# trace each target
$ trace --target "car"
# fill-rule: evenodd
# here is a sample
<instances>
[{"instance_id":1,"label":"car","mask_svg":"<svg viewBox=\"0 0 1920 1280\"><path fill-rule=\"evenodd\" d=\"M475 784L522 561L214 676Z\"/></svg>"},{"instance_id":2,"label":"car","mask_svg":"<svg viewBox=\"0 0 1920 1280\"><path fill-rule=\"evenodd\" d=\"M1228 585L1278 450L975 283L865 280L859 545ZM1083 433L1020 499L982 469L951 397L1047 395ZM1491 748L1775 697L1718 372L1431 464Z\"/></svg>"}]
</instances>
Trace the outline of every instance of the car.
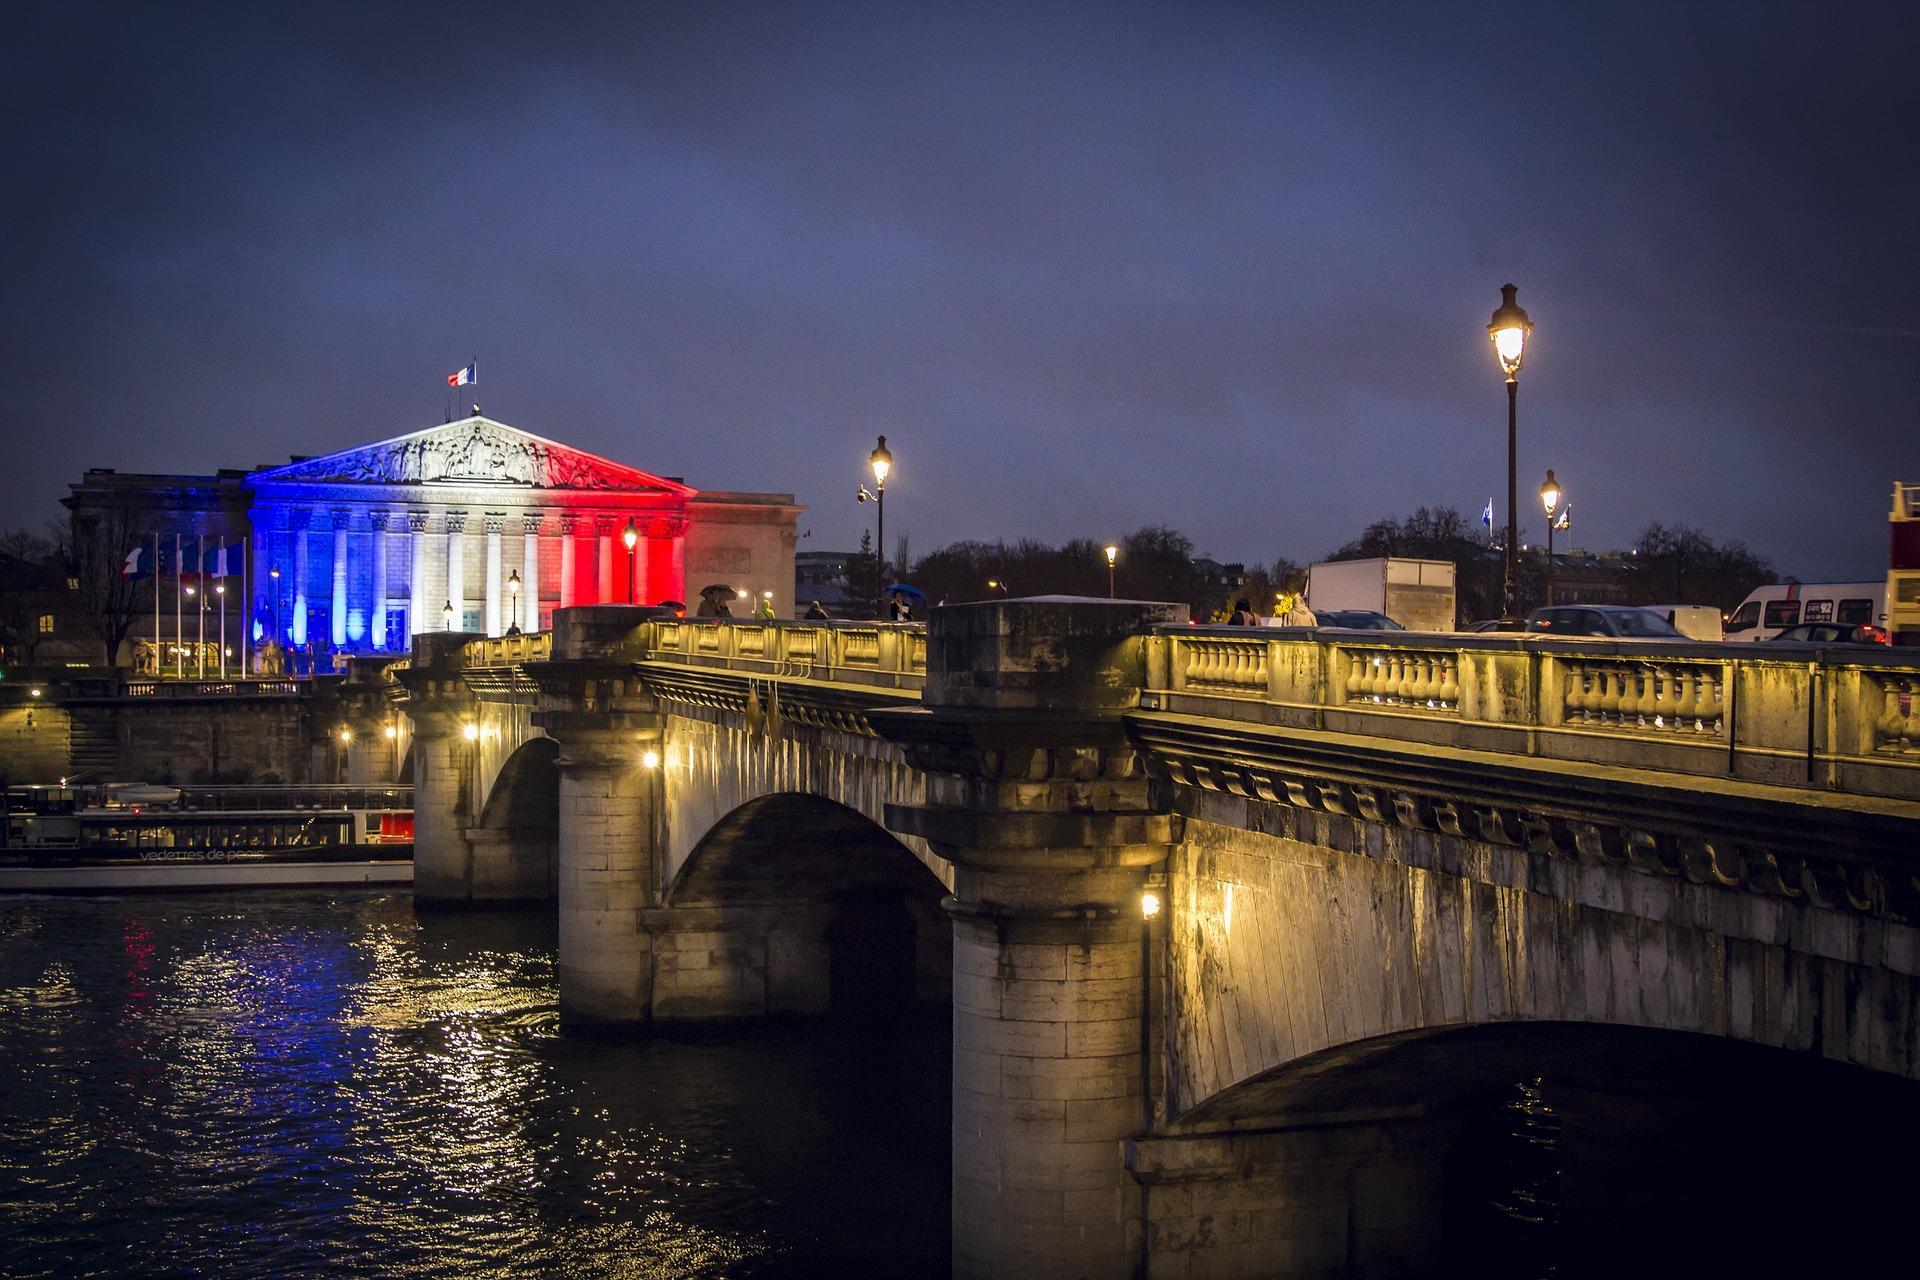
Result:
<instances>
[{"instance_id":1,"label":"car","mask_svg":"<svg viewBox=\"0 0 1920 1280\"><path fill-rule=\"evenodd\" d=\"M1537 608L1528 615L1526 629L1531 633L1565 636L1644 639L1685 639L1681 632L1663 617L1647 609L1605 605L1568 605Z\"/></svg>"},{"instance_id":2,"label":"car","mask_svg":"<svg viewBox=\"0 0 1920 1280\"><path fill-rule=\"evenodd\" d=\"M1314 612L1315 624L1319 626L1372 630L1406 630L1403 626L1386 615L1375 611L1357 610L1325 610Z\"/></svg>"},{"instance_id":3,"label":"car","mask_svg":"<svg viewBox=\"0 0 1920 1280\"><path fill-rule=\"evenodd\" d=\"M1468 624L1460 629L1466 633L1507 632L1519 632L1527 630L1524 620L1495 618L1480 620Z\"/></svg>"},{"instance_id":4,"label":"car","mask_svg":"<svg viewBox=\"0 0 1920 1280\"><path fill-rule=\"evenodd\" d=\"M1766 643L1866 645L1891 645L1891 636L1884 628L1865 624L1818 623L1803 623L1784 629Z\"/></svg>"}]
</instances>

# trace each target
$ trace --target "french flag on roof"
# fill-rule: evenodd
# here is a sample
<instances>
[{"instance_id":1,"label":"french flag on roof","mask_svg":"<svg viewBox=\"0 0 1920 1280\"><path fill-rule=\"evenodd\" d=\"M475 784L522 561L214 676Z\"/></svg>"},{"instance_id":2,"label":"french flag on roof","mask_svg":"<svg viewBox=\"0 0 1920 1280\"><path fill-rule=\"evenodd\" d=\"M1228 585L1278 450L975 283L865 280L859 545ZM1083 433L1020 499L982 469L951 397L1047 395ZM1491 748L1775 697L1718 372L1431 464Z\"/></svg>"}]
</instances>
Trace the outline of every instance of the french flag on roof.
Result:
<instances>
[{"instance_id":1,"label":"french flag on roof","mask_svg":"<svg viewBox=\"0 0 1920 1280\"><path fill-rule=\"evenodd\" d=\"M452 374L448 375L447 382L450 387L456 387L475 384L477 380L477 361Z\"/></svg>"}]
</instances>

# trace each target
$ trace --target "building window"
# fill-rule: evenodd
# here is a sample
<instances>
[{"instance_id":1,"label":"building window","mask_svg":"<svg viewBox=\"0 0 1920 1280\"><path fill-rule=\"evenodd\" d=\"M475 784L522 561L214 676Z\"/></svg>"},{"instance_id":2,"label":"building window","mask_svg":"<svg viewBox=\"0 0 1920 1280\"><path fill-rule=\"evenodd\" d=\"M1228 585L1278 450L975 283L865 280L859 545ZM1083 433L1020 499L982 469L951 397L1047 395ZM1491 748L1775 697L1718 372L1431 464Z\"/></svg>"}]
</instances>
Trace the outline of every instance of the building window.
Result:
<instances>
[{"instance_id":1,"label":"building window","mask_svg":"<svg viewBox=\"0 0 1920 1280\"><path fill-rule=\"evenodd\" d=\"M38 619L38 632L43 635L50 635L54 633L55 627L55 618L53 614L41 614Z\"/></svg>"}]
</instances>

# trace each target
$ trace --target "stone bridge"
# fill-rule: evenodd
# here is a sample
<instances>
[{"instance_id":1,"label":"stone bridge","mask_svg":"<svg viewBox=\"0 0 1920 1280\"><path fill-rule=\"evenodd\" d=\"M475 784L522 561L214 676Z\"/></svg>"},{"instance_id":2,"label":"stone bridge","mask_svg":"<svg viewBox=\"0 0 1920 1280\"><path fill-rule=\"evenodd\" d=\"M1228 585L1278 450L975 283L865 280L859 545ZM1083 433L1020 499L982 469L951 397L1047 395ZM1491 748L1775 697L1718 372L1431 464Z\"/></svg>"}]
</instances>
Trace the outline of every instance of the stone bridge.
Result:
<instances>
[{"instance_id":1,"label":"stone bridge","mask_svg":"<svg viewBox=\"0 0 1920 1280\"><path fill-rule=\"evenodd\" d=\"M395 700L412 727L420 904L555 899L562 1012L574 1024L851 1011L876 1018L912 999L952 1001L954 1266L959 1275L1238 1276L1430 1270L1456 1106L1475 1091L1567 1062L1738 1079L1754 1062L1809 1071L1809 1091L1905 1088L1920 1075L1920 669L1902 654L1472 636L1195 628L1171 605L1039 598L941 608L927 625L704 623L608 605L560 611L551 636L424 636L411 664L355 674L367 739Z\"/></svg>"}]
</instances>

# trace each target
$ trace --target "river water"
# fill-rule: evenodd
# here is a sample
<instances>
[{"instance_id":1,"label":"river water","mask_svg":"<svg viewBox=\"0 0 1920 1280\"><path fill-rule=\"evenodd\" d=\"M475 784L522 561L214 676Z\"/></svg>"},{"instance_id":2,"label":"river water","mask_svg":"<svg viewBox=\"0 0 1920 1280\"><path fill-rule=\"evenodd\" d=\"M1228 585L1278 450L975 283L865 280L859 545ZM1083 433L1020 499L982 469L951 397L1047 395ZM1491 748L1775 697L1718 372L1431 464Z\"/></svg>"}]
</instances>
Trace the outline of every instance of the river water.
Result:
<instances>
[{"instance_id":1,"label":"river water","mask_svg":"<svg viewBox=\"0 0 1920 1280\"><path fill-rule=\"evenodd\" d=\"M407 893L278 893L252 895L3 900L0 914L0 1270L10 1276L461 1276L650 1277L945 1274L949 1251L949 1090L947 1014L868 1032L841 1023L751 1023L608 1040L558 1032L551 912L416 916Z\"/></svg>"}]
</instances>

